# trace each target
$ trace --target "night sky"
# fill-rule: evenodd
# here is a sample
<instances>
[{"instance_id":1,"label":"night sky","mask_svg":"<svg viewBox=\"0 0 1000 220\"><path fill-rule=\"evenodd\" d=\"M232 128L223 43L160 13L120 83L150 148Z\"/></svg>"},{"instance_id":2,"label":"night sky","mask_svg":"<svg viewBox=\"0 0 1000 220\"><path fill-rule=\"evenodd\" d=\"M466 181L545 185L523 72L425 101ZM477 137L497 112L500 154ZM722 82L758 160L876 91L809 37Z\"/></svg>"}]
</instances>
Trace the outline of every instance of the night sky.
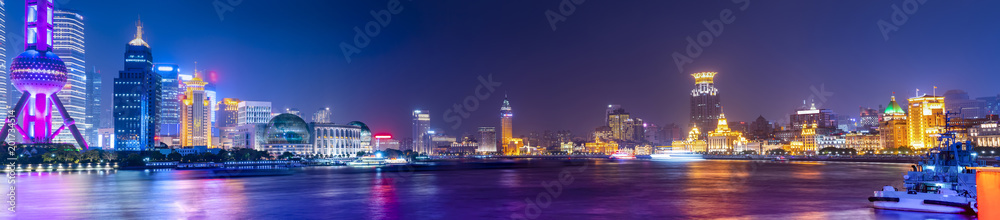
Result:
<instances>
[{"instance_id":1,"label":"night sky","mask_svg":"<svg viewBox=\"0 0 1000 220\"><path fill-rule=\"evenodd\" d=\"M400 1L401 10L348 63L339 46L342 42L354 44L355 30L374 20L369 11L386 10L388 1L242 1L220 16L211 1L56 0L62 8L78 10L85 16L87 65L103 72L105 107L110 108L111 82L122 68L125 45L134 36L136 17L141 16L156 63L179 63L183 72L191 71L196 60L200 69L217 71L218 96L273 102L275 109L300 108L307 121L316 108L332 107L335 122L364 121L377 133L390 132L401 138L410 137L410 111L420 108L432 111L432 129L454 135L472 131L479 126L499 126L499 108L505 92L510 98L514 111L514 135L524 135L531 131L570 129L583 137L602 123L606 104L620 104L635 116L656 124L688 124L692 72L714 71L725 112L731 121L750 121L761 115L771 120L782 120L820 87L831 93L821 105L842 114L856 115L860 106L886 105L893 90L902 98L913 96L915 88L931 94L931 86L939 86L938 95L949 89L965 89L973 97L996 95L1000 54L999 1L925 1L886 40L876 23L882 19L892 24L893 4L903 8L903 0L799 1L752 1L742 10L745 3L726 0L706 1L628 1L586 0L553 29L544 15L547 10L559 11L560 0L484 1ZM733 21L680 73L670 54L684 53L688 38L707 30L702 21L719 19L723 10L732 10ZM455 130L444 120L443 111L473 95L480 76L490 76L501 85ZM23 33L23 0L8 0L8 31L10 36ZM9 51L8 58L15 57L17 51Z\"/></svg>"}]
</instances>

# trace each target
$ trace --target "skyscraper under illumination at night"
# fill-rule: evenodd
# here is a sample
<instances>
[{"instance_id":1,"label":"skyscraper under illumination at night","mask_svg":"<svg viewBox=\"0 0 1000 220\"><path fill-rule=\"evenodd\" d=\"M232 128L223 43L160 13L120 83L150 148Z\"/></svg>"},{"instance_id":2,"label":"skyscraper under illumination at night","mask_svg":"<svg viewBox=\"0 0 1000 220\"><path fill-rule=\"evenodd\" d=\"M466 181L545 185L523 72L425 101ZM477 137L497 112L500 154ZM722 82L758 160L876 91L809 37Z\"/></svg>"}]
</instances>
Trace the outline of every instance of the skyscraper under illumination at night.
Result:
<instances>
[{"instance_id":1,"label":"skyscraper under illumination at night","mask_svg":"<svg viewBox=\"0 0 1000 220\"><path fill-rule=\"evenodd\" d=\"M204 88L207 83L200 78L198 72L195 72L195 76L192 80L185 82L187 89L184 95L181 106L181 146L207 146L211 147L212 128L211 117L211 100L208 98Z\"/></svg>"},{"instance_id":2,"label":"skyscraper under illumination at night","mask_svg":"<svg viewBox=\"0 0 1000 220\"><path fill-rule=\"evenodd\" d=\"M413 146L413 151L420 153L429 154L433 151L431 144L430 123L430 116L428 111L424 110L414 110L412 115Z\"/></svg>"},{"instance_id":3,"label":"skyscraper under illumination at night","mask_svg":"<svg viewBox=\"0 0 1000 220\"><path fill-rule=\"evenodd\" d=\"M13 87L9 83L7 70L8 68L7 61L7 57L6 22L6 0L0 0L0 83L4 83L0 88L0 109L5 109L0 114L3 118L7 117L7 110L9 106L8 102L11 94L8 93L8 89Z\"/></svg>"},{"instance_id":4,"label":"skyscraper under illumination at night","mask_svg":"<svg viewBox=\"0 0 1000 220\"><path fill-rule=\"evenodd\" d=\"M717 88L714 87L714 77L718 72L698 72L691 75L695 78L696 88L691 91L691 124L696 125L700 130L709 131L715 130L721 111L721 106L720 99Z\"/></svg>"},{"instance_id":5,"label":"skyscraper under illumination at night","mask_svg":"<svg viewBox=\"0 0 1000 220\"><path fill-rule=\"evenodd\" d=\"M909 113L907 116L907 123L910 145L914 149L925 149L937 147L939 134L943 132L945 127L945 98L941 96L926 95L908 99L909 103Z\"/></svg>"},{"instance_id":6,"label":"skyscraper under illumination at night","mask_svg":"<svg viewBox=\"0 0 1000 220\"><path fill-rule=\"evenodd\" d=\"M94 69L87 72L86 93L86 107L87 105L86 119L91 128L85 134L85 138L89 144L98 142L98 132L97 130L101 128L102 121L101 112L103 111L102 106L102 88L103 86L101 74Z\"/></svg>"},{"instance_id":7,"label":"skyscraper under illumination at night","mask_svg":"<svg viewBox=\"0 0 1000 220\"><path fill-rule=\"evenodd\" d=\"M93 127L86 121L87 103L86 71L84 43L84 29L83 16L76 12L67 10L55 10L53 17L54 27L53 52L61 58L65 63L67 68L68 78L67 86L60 91L58 95L72 118L79 119L76 123L81 132L88 135ZM62 133L55 138L55 142L71 142L73 138L71 134L67 133ZM61 126L63 120L57 114L53 114L53 126Z\"/></svg>"},{"instance_id":8,"label":"skyscraper under illumination at night","mask_svg":"<svg viewBox=\"0 0 1000 220\"><path fill-rule=\"evenodd\" d=\"M500 111L501 119L501 140L503 152L503 155L516 155L519 149L515 146L510 143L513 141L512 130L512 121L513 117L512 110L508 99L505 95Z\"/></svg>"},{"instance_id":9,"label":"skyscraper under illumination at night","mask_svg":"<svg viewBox=\"0 0 1000 220\"><path fill-rule=\"evenodd\" d=\"M161 102L162 98L161 77L153 71L153 59L150 47L142 38L142 26L140 21L137 25L137 32L135 38L126 44L124 69L114 81L114 104L113 109L115 133L114 134L115 140L114 146L116 151L143 151L158 144L157 135L159 134Z\"/></svg>"},{"instance_id":10,"label":"skyscraper under illumination at night","mask_svg":"<svg viewBox=\"0 0 1000 220\"><path fill-rule=\"evenodd\" d=\"M482 153L497 153L496 144L497 144L495 127L478 127L479 139L479 143L478 147L477 152Z\"/></svg>"}]
</instances>

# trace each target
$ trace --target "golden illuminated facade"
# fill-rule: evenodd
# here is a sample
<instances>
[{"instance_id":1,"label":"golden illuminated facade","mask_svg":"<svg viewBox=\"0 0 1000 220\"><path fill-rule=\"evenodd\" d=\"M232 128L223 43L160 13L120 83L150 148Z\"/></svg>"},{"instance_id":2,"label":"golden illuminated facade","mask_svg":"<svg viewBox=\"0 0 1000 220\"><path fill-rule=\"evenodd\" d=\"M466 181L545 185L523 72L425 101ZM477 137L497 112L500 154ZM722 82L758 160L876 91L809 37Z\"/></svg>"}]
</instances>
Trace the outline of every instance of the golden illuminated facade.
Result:
<instances>
[{"instance_id":1,"label":"golden illuminated facade","mask_svg":"<svg viewBox=\"0 0 1000 220\"><path fill-rule=\"evenodd\" d=\"M512 118L513 116L511 107L508 99L505 97L503 104L501 108L501 142L504 155L516 155L518 150L521 147L515 146L510 146L513 141L512 132Z\"/></svg>"},{"instance_id":2,"label":"golden illuminated facade","mask_svg":"<svg viewBox=\"0 0 1000 220\"><path fill-rule=\"evenodd\" d=\"M817 139L816 130L819 124L814 123L810 124L806 123L803 123L800 136L797 141L802 144L794 151L799 152L814 152L818 151L816 140Z\"/></svg>"},{"instance_id":3,"label":"golden illuminated facade","mask_svg":"<svg viewBox=\"0 0 1000 220\"><path fill-rule=\"evenodd\" d=\"M854 149L860 154L864 154L868 152L876 152L879 150L883 149L882 144L882 138L880 134L856 133L849 133L845 135L845 147L848 148Z\"/></svg>"},{"instance_id":4,"label":"golden illuminated facade","mask_svg":"<svg viewBox=\"0 0 1000 220\"><path fill-rule=\"evenodd\" d=\"M632 125L630 115L622 109L617 109L608 115L608 125L611 129L611 137L616 140L629 140L633 135L631 132Z\"/></svg>"},{"instance_id":5,"label":"golden illuminated facade","mask_svg":"<svg viewBox=\"0 0 1000 220\"><path fill-rule=\"evenodd\" d=\"M743 136L741 132L730 130L726 119L724 113L719 115L718 123L715 130L708 134L707 147L707 152L734 152L735 149L747 144L747 140Z\"/></svg>"},{"instance_id":6,"label":"golden illuminated facade","mask_svg":"<svg viewBox=\"0 0 1000 220\"><path fill-rule=\"evenodd\" d=\"M683 147L684 150L694 152L707 152L707 145L706 141L700 139L701 134L697 126L698 125L694 125L689 132L687 139L683 140L679 140L673 141L671 145L674 147L679 147L677 146Z\"/></svg>"},{"instance_id":7,"label":"golden illuminated facade","mask_svg":"<svg viewBox=\"0 0 1000 220\"><path fill-rule=\"evenodd\" d=\"M905 147L910 145L907 123L907 115L896 101L893 95L890 102L883 113L882 119L879 123L880 146L879 150L883 148L892 148Z\"/></svg>"},{"instance_id":8,"label":"golden illuminated facade","mask_svg":"<svg viewBox=\"0 0 1000 220\"><path fill-rule=\"evenodd\" d=\"M919 150L937 147L939 142L937 138L944 131L945 125L945 104L943 96L935 96L925 95L921 97L916 97L908 99L909 103L909 113L907 117L907 129L910 145L915 150Z\"/></svg>"},{"instance_id":9,"label":"golden illuminated facade","mask_svg":"<svg viewBox=\"0 0 1000 220\"><path fill-rule=\"evenodd\" d=\"M619 145L614 141L609 141L605 142L595 137L595 142L587 143L584 144L585 148L584 148L588 153L601 154L611 155L618 151Z\"/></svg>"},{"instance_id":10,"label":"golden illuminated facade","mask_svg":"<svg viewBox=\"0 0 1000 220\"><path fill-rule=\"evenodd\" d=\"M211 103L205 92L204 87L207 83L200 79L196 70L195 77L184 83L187 85L181 108L181 146L207 146L212 149L211 119Z\"/></svg>"}]
</instances>

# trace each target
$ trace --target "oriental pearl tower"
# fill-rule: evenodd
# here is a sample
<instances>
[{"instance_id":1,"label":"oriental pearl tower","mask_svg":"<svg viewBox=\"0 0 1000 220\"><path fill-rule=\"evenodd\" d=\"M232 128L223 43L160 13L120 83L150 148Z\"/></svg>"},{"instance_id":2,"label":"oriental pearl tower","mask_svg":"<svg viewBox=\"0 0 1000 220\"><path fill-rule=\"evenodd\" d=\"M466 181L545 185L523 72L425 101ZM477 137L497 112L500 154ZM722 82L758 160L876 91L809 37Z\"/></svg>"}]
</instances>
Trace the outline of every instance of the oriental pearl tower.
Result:
<instances>
[{"instance_id":1,"label":"oriental pearl tower","mask_svg":"<svg viewBox=\"0 0 1000 220\"><path fill-rule=\"evenodd\" d=\"M16 129L22 136L22 143L39 145L52 144L51 140L63 130L68 128L82 149L86 150L88 146L72 119L56 94L67 84L67 67L57 55L52 52L53 32L53 2L46 0L26 0L25 9L25 51L12 60L10 78L15 88L23 93L18 102L8 112L8 116L0 134L0 141L6 142L10 129ZM61 114L64 121L62 126L52 131L52 117L53 107Z\"/></svg>"}]
</instances>

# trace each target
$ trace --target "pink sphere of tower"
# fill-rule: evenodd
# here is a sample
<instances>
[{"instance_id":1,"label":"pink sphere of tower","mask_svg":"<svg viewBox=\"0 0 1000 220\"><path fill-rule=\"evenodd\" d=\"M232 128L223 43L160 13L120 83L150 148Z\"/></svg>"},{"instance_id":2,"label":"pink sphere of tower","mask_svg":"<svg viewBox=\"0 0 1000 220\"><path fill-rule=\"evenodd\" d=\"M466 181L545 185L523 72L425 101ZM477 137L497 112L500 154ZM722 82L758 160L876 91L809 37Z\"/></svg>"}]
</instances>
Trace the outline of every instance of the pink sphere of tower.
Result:
<instances>
[{"instance_id":1,"label":"pink sphere of tower","mask_svg":"<svg viewBox=\"0 0 1000 220\"><path fill-rule=\"evenodd\" d=\"M40 52L36 50L27 50L14 58L11 67L10 78L14 87L20 91L35 94L43 94L50 95L59 92L67 83L67 68L62 60L56 55L50 51Z\"/></svg>"}]
</instances>

